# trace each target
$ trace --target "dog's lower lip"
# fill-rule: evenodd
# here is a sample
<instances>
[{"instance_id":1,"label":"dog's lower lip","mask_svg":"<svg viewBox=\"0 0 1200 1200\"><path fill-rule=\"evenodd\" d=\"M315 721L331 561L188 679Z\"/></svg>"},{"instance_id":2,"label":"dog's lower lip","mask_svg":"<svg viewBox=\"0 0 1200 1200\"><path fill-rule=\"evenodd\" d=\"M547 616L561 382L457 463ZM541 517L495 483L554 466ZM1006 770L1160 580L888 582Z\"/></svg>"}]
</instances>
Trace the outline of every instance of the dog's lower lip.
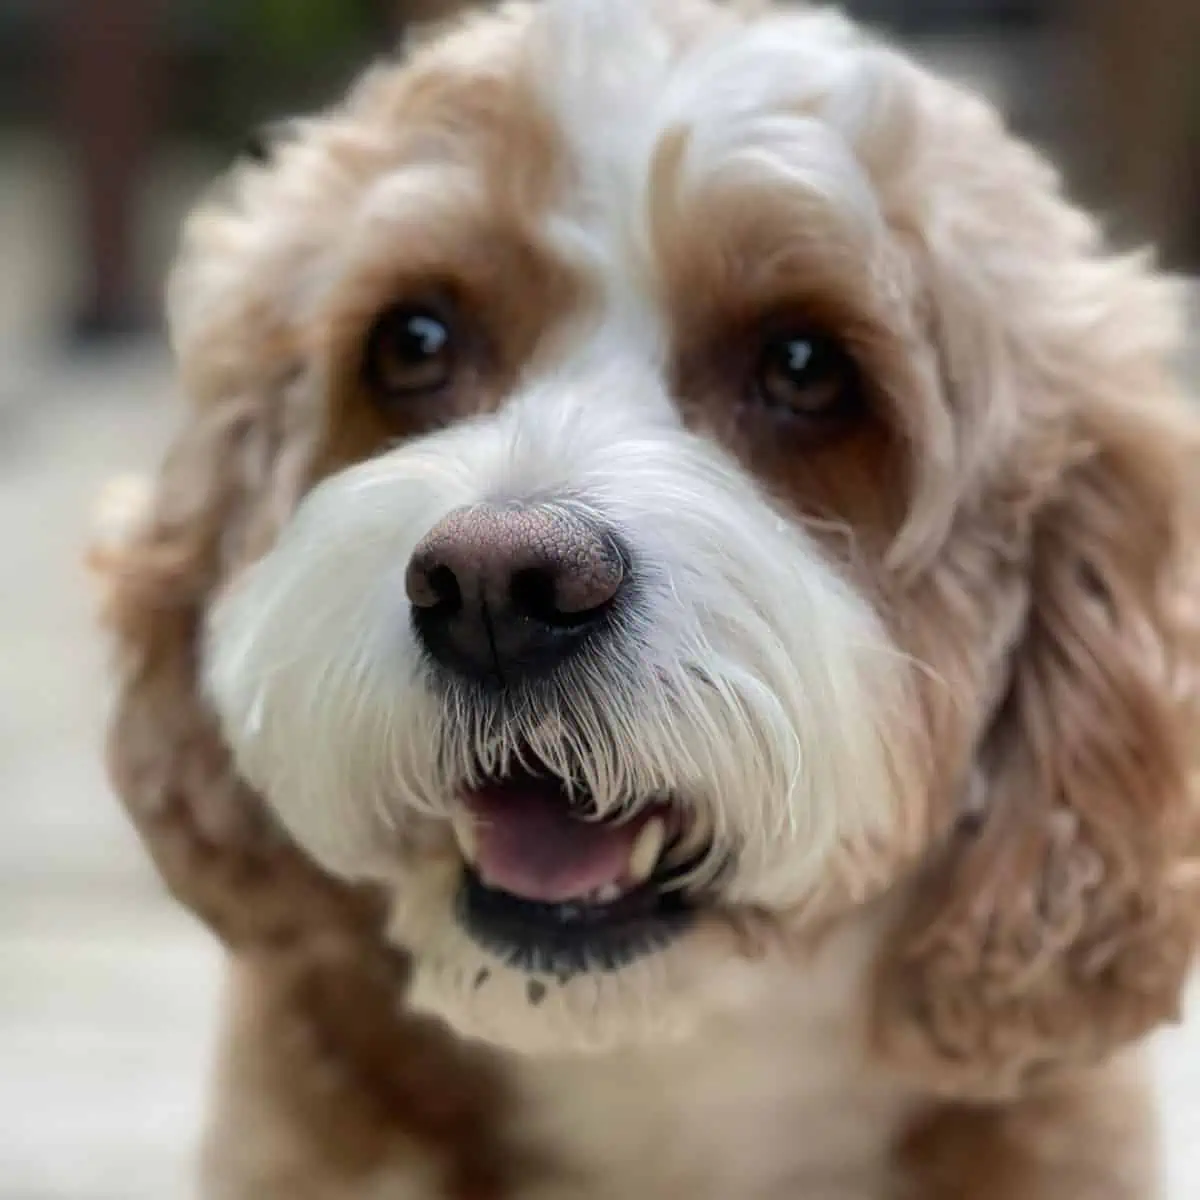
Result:
<instances>
[{"instance_id":1,"label":"dog's lower lip","mask_svg":"<svg viewBox=\"0 0 1200 1200\"><path fill-rule=\"evenodd\" d=\"M590 971L616 971L644 956L664 948L687 928L695 913L681 892L662 892L650 882L608 904L591 904L572 901L550 904L525 899L487 887L473 870L465 868L457 899L457 915L460 925L479 945L515 969L554 976L563 981Z\"/></svg>"}]
</instances>

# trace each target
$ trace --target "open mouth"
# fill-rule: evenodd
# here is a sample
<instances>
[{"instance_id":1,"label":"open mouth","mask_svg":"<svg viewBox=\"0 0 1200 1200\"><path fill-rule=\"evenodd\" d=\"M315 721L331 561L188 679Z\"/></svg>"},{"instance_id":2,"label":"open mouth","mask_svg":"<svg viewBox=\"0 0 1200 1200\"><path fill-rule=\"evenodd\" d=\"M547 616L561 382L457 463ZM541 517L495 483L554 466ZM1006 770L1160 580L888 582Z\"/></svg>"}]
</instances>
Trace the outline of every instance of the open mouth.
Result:
<instances>
[{"instance_id":1,"label":"open mouth","mask_svg":"<svg viewBox=\"0 0 1200 1200\"><path fill-rule=\"evenodd\" d=\"M523 767L465 791L453 826L466 864L457 904L458 921L474 940L518 969L552 974L562 979L590 970L615 970L666 945L686 928L696 908L689 886L712 846L699 822L670 801L645 803L600 819L588 794L568 789L561 779Z\"/></svg>"}]
</instances>

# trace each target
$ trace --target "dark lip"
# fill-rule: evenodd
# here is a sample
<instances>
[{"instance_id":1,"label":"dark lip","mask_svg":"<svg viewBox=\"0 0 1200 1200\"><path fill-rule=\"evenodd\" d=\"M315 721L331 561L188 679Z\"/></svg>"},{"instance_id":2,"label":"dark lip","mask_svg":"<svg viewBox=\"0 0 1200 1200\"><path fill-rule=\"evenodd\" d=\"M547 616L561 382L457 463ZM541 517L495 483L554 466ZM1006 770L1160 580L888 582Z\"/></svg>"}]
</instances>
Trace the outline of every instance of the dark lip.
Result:
<instances>
[{"instance_id":1,"label":"dark lip","mask_svg":"<svg viewBox=\"0 0 1200 1200\"><path fill-rule=\"evenodd\" d=\"M695 917L696 907L681 890L662 890L662 884L654 879L610 905L599 906L576 903L544 904L488 888L471 869L466 868L458 891L455 914L462 928L476 943L516 970L553 976L564 983L580 973L617 971L648 955L660 951L685 932Z\"/></svg>"}]
</instances>

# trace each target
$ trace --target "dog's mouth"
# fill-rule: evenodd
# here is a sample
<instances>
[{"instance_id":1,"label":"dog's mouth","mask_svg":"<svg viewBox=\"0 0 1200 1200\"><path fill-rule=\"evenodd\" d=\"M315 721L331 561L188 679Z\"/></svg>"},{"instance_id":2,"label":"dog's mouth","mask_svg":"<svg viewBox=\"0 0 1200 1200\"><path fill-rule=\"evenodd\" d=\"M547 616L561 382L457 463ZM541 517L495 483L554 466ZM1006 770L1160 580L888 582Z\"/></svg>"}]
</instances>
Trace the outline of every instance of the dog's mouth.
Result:
<instances>
[{"instance_id":1,"label":"dog's mouth","mask_svg":"<svg viewBox=\"0 0 1200 1200\"><path fill-rule=\"evenodd\" d=\"M711 837L698 819L670 800L644 802L600 818L590 796L547 773L523 767L462 791L454 828L466 864L458 901L458 918L470 937L514 967L566 977L589 970L615 970L670 943L686 927L698 904L691 884L710 855Z\"/></svg>"}]
</instances>

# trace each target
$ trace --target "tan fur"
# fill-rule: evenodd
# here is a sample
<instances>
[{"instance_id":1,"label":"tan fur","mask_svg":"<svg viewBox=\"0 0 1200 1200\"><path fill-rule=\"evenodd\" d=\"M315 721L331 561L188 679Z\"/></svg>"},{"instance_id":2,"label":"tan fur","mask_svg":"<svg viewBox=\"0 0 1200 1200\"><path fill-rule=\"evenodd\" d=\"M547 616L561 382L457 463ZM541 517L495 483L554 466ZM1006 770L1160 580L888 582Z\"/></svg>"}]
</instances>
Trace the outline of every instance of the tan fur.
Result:
<instances>
[{"instance_id":1,"label":"tan fur","mask_svg":"<svg viewBox=\"0 0 1200 1200\"><path fill-rule=\"evenodd\" d=\"M744 932L769 963L739 949L712 982L725 1011L709 1038L601 1060L521 1062L465 1042L403 1008L407 963L387 941L388 897L332 879L286 839L238 773L197 681L200 630L212 603L270 546L312 484L400 438L498 407L523 370L601 300L594 279L547 241L537 220L571 188L568 140L547 118L524 40L530 10L514 4L421 47L406 66L380 66L339 110L305 125L269 166L241 168L231 198L209 201L191 221L173 291L173 332L192 408L143 512L97 549L121 681L110 754L115 783L172 891L227 943L233 960L228 1035L205 1179L212 1200L393 1200L506 1196L715 1200L1133 1200L1155 1194L1153 1100L1131 1045L1176 1014L1200 919L1200 425L1169 376L1175 302L1144 263L1106 255L1094 225L1062 201L1051 173L977 102L902 64L856 151L887 225L879 237L738 184L688 208L668 185L681 148L663 140L651 216L655 294L678 326L672 374L694 429L718 440L799 517L878 611L914 671L913 750L898 790L893 842L840 867L817 905L743 916L686 961L696 971ZM729 415L721 333L780 303L819 313L859 350L879 388L877 415L849 439L814 449L804 464ZM506 314L488 370L423 423L391 427L364 403L351 368L365 324L391 294L449 273L480 312ZM451 153L463 182L415 212L403 238L384 218L338 272L329 252L366 189L385 174ZM743 18L679 0L670 37L678 57L713 23L732 30Z\"/></svg>"},{"instance_id":2,"label":"tan fur","mask_svg":"<svg viewBox=\"0 0 1200 1200\"><path fill-rule=\"evenodd\" d=\"M1150 1100L1153 1085L1145 1062L1137 1055L1121 1055L1105 1065L1047 1087L1020 1100L997 1107L948 1106L931 1110L909 1133L897 1157L912 1180L910 1193L926 1200L1007 1200L1018 1196L1030 1200L1055 1200L1059 1197L1111 1200L1158 1194L1161 1173L1157 1165L1158 1137Z\"/></svg>"}]
</instances>

